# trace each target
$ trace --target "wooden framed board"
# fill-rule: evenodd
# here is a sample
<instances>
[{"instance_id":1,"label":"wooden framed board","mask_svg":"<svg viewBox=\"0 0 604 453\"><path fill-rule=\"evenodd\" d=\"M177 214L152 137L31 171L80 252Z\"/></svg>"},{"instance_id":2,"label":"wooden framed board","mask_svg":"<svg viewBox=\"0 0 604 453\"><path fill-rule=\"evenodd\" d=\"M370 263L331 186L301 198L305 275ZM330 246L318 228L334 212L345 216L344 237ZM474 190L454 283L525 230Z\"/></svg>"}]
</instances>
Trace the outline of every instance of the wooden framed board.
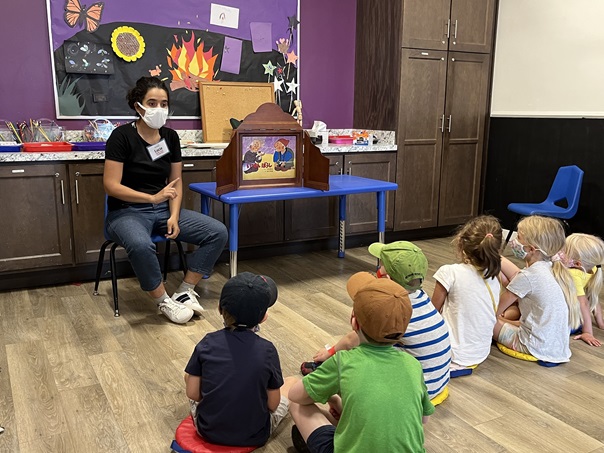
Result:
<instances>
[{"instance_id":1,"label":"wooden framed board","mask_svg":"<svg viewBox=\"0 0 604 453\"><path fill-rule=\"evenodd\" d=\"M275 103L274 87L273 83L237 82L203 82L199 82L203 138L203 142L221 142L226 143L230 141L233 129L230 122L231 117L241 122L247 115L255 112L260 105L267 103Z\"/></svg>"}]
</instances>

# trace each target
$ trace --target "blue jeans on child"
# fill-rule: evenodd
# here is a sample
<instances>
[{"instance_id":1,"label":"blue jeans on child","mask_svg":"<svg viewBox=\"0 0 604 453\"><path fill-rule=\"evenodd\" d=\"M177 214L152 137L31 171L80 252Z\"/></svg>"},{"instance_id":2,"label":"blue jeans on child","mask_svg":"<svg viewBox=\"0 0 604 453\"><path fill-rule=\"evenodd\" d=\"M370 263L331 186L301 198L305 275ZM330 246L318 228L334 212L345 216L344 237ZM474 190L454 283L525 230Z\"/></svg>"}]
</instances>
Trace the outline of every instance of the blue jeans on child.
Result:
<instances>
[{"instance_id":1,"label":"blue jeans on child","mask_svg":"<svg viewBox=\"0 0 604 453\"><path fill-rule=\"evenodd\" d=\"M163 280L160 266L156 256L155 244L151 240L151 234L157 234L163 236L167 233L167 221L170 216L169 205L167 201L159 204L142 203L126 205L121 209L109 212L106 219L107 225L107 231L112 240L124 247L127 253L132 267L139 281L141 288L145 291L151 291L157 288ZM202 274L210 274L228 239L228 231L224 224L213 218L194 211L181 209L178 223L180 230L177 240L199 246L193 254L187 257L188 270Z\"/></svg>"}]
</instances>

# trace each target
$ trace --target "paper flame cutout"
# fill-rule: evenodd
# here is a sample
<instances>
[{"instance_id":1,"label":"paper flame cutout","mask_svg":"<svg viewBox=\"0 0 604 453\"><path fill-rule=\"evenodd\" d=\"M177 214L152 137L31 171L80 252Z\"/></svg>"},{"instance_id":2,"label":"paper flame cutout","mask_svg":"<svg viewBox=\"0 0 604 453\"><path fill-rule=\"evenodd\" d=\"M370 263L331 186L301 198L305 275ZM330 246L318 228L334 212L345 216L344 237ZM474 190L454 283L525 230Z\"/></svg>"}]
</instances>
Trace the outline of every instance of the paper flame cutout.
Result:
<instances>
[{"instance_id":1,"label":"paper flame cutout","mask_svg":"<svg viewBox=\"0 0 604 453\"><path fill-rule=\"evenodd\" d=\"M214 80L214 67L218 55L212 55L214 48L204 51L204 43L200 38L196 39L193 31L188 41L186 37L174 35L175 42L172 45L171 49L166 49L168 53L167 57L168 67L172 77L172 81L169 88L173 91L181 88L185 88L191 91L199 91L198 82L202 80L209 81Z\"/></svg>"}]
</instances>

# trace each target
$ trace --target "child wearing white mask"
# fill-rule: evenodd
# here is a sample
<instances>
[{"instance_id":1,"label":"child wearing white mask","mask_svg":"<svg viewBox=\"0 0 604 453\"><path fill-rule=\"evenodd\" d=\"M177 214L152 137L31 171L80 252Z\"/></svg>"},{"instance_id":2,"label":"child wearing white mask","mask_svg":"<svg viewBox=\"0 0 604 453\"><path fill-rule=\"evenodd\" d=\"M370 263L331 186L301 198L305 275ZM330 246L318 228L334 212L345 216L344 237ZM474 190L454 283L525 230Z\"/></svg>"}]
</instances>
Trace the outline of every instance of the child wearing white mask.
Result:
<instances>
[{"instance_id":1,"label":"child wearing white mask","mask_svg":"<svg viewBox=\"0 0 604 453\"><path fill-rule=\"evenodd\" d=\"M103 180L107 198L106 230L112 240L126 249L130 262L142 288L155 300L160 312L173 322L181 324L188 322L195 315L201 315L203 309L198 300L195 287L203 275L210 274L227 241L227 229L221 222L195 211L180 209L183 197L182 176L182 160L179 137L173 129L164 126L168 115L169 93L165 84L156 77L141 77L129 92L127 98L129 105L139 117L133 122L122 125L113 131L106 144L104 173ZM198 249L188 256L186 274L183 281L171 297L167 294L151 237L155 234L197 245Z\"/></svg>"},{"instance_id":2,"label":"child wearing white mask","mask_svg":"<svg viewBox=\"0 0 604 453\"><path fill-rule=\"evenodd\" d=\"M507 259L502 258L502 271L510 281L500 298L497 313L497 322L494 327L493 339L512 350L533 356L543 363L561 363L570 361L571 352L569 345L569 306L576 297L576 292L569 271L558 261L552 262L552 258L564 247L565 239L564 230L560 222L554 219L538 216L530 216L522 219L518 224L518 238L510 243L515 257L525 261L527 268L520 270ZM517 300L519 305L520 319L515 321L502 317L503 313Z\"/></svg>"}]
</instances>

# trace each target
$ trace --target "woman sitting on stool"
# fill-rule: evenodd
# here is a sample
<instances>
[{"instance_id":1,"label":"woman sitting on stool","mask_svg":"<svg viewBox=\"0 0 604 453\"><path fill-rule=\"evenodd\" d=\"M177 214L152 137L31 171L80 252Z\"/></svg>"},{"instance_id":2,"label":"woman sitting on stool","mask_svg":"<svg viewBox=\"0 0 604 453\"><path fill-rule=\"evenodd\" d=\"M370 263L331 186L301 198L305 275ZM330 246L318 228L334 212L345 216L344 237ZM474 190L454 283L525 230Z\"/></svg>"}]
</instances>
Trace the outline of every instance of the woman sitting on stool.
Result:
<instances>
[{"instance_id":1,"label":"woman sitting on stool","mask_svg":"<svg viewBox=\"0 0 604 453\"><path fill-rule=\"evenodd\" d=\"M162 81L155 77L141 77L127 95L128 104L139 116L137 120L120 126L113 131L106 144L103 182L108 198L107 230L112 240L125 248L132 266L141 286L156 302L160 311L175 323L187 323L194 314L200 315L203 309L197 300L198 294L193 290L204 274L210 274L226 243L228 234L224 224L198 212L182 209L182 161L179 137L175 131L164 126L168 115L169 99L168 89ZM172 297L168 296L162 281L162 274L155 252L155 245L151 239L152 233L200 246L188 259L188 268L185 278Z\"/></svg>"}]
</instances>

